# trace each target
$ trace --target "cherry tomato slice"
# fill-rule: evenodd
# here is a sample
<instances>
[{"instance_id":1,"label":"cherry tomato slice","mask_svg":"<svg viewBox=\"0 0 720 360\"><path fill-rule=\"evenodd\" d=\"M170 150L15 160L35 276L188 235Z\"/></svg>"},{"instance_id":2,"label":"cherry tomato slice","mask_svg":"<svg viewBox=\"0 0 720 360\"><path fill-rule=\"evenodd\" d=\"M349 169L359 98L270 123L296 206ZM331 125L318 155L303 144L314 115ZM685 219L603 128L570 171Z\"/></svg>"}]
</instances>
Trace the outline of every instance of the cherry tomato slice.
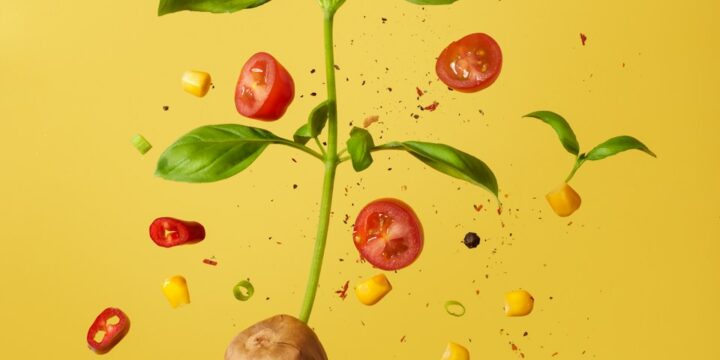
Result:
<instances>
[{"instance_id":1,"label":"cherry tomato slice","mask_svg":"<svg viewBox=\"0 0 720 360\"><path fill-rule=\"evenodd\" d=\"M154 220L151 224L149 230L150 237L158 246L165 247L172 247L188 243L195 243L201 241L205 238L205 230L203 226L196 222L181 220L169 217L162 217Z\"/></svg>"},{"instance_id":2,"label":"cherry tomato slice","mask_svg":"<svg viewBox=\"0 0 720 360\"><path fill-rule=\"evenodd\" d=\"M502 65L502 52L496 41L488 35L483 33L475 33L466 36L459 40L452 43L442 51L436 63L436 73L445 84L454 89L463 92L476 92L489 86L498 78Z\"/></svg>"},{"instance_id":3,"label":"cherry tomato slice","mask_svg":"<svg viewBox=\"0 0 720 360\"><path fill-rule=\"evenodd\" d=\"M242 69L237 82L235 94L235 103L237 111L244 116L254 119L268 121L273 121L282 117L294 98L294 81L286 69L270 54L260 52L252 56L245 64Z\"/></svg>"},{"instance_id":4,"label":"cherry tomato slice","mask_svg":"<svg viewBox=\"0 0 720 360\"><path fill-rule=\"evenodd\" d=\"M406 267L415 261L422 251L424 241L421 223L409 205L397 199L386 198L373 201L364 207L359 213L354 225L353 237L354 243L363 258L376 267L385 270L394 270Z\"/></svg>"}]
</instances>

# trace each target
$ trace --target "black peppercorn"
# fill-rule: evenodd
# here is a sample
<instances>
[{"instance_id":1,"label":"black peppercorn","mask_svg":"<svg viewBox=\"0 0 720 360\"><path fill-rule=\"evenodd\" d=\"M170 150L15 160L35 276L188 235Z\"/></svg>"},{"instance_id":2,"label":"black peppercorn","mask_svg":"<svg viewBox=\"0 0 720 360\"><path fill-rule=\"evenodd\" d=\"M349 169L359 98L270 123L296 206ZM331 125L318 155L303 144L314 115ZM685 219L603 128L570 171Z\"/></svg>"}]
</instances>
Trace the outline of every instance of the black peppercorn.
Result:
<instances>
[{"instance_id":1,"label":"black peppercorn","mask_svg":"<svg viewBox=\"0 0 720 360\"><path fill-rule=\"evenodd\" d=\"M468 232L465 236L463 241L465 245L469 248L474 248L478 246L481 240L479 236L476 233L472 232Z\"/></svg>"}]
</instances>

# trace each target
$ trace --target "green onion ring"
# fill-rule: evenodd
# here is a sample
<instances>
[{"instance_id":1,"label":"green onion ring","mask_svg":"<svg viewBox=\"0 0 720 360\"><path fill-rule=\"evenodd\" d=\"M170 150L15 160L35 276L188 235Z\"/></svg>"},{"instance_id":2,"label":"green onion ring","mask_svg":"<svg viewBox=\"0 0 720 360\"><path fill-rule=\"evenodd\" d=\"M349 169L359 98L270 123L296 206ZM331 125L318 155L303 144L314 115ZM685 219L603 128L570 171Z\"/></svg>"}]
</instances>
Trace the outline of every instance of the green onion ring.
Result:
<instances>
[{"instance_id":1,"label":"green onion ring","mask_svg":"<svg viewBox=\"0 0 720 360\"><path fill-rule=\"evenodd\" d=\"M132 137L131 141L134 147L142 154L144 154L148 152L152 147L152 145L140 134L136 134Z\"/></svg>"},{"instance_id":2,"label":"green onion ring","mask_svg":"<svg viewBox=\"0 0 720 360\"><path fill-rule=\"evenodd\" d=\"M449 300L444 305L445 309L448 314L456 317L460 317L464 315L466 311L466 310L463 304L457 301L453 300ZM458 312L453 312L450 308L454 306L457 306L462 310Z\"/></svg>"},{"instance_id":3,"label":"green onion ring","mask_svg":"<svg viewBox=\"0 0 720 360\"><path fill-rule=\"evenodd\" d=\"M237 283L233 289L233 292L236 299L240 301L246 301L252 297L254 293L254 287L248 280L244 280ZM242 292L245 290L246 294Z\"/></svg>"}]
</instances>

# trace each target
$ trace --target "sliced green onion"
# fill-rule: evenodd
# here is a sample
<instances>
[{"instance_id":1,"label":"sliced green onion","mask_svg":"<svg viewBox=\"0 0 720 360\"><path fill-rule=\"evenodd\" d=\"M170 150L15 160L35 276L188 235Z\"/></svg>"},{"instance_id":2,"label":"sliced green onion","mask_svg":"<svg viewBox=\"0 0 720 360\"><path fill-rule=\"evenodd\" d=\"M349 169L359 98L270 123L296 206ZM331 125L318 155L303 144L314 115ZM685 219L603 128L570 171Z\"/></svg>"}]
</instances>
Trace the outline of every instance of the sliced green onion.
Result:
<instances>
[{"instance_id":1,"label":"sliced green onion","mask_svg":"<svg viewBox=\"0 0 720 360\"><path fill-rule=\"evenodd\" d=\"M446 311L448 314L456 317L460 317L464 315L466 311L466 310L463 304L459 302L454 300L451 300L446 302L444 306ZM459 311L453 311L452 307L457 307Z\"/></svg>"},{"instance_id":2,"label":"sliced green onion","mask_svg":"<svg viewBox=\"0 0 720 360\"><path fill-rule=\"evenodd\" d=\"M131 141L134 147L142 154L144 154L148 152L152 147L152 146L143 136L139 134L135 134L132 138Z\"/></svg>"},{"instance_id":3,"label":"sliced green onion","mask_svg":"<svg viewBox=\"0 0 720 360\"><path fill-rule=\"evenodd\" d=\"M248 281L244 280L237 283L233 289L233 292L236 299L242 301L246 301L252 297L254 293L254 286Z\"/></svg>"}]
</instances>

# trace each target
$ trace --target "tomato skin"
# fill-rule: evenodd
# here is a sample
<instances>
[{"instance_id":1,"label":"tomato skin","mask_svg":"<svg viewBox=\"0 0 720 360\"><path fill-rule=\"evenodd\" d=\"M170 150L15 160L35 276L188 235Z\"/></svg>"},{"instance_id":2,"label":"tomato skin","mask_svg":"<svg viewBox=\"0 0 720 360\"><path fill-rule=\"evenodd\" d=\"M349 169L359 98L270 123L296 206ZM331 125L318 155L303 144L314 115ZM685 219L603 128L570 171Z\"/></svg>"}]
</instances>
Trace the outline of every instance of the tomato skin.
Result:
<instances>
[{"instance_id":1,"label":"tomato skin","mask_svg":"<svg viewBox=\"0 0 720 360\"><path fill-rule=\"evenodd\" d=\"M457 41L453 42L444 49L438 58L436 64L436 72L439 78L448 86L460 92L476 92L486 88L495 82L500 73L502 66L502 52L496 41L488 35L483 33L475 33L466 36Z\"/></svg>"},{"instance_id":2,"label":"tomato skin","mask_svg":"<svg viewBox=\"0 0 720 360\"><path fill-rule=\"evenodd\" d=\"M382 198L368 204L360 211L354 224L353 241L362 258L366 260L376 267L385 270L397 270L408 266L416 260L422 251L424 242L422 226L417 216L410 206L400 200L391 198Z\"/></svg>"},{"instance_id":3,"label":"tomato skin","mask_svg":"<svg viewBox=\"0 0 720 360\"><path fill-rule=\"evenodd\" d=\"M294 81L288 71L270 54L264 52L260 52L253 55L243 66L236 85L235 98L236 109L242 115L256 120L271 121L277 120L283 116L294 98L295 90Z\"/></svg>"}]
</instances>

